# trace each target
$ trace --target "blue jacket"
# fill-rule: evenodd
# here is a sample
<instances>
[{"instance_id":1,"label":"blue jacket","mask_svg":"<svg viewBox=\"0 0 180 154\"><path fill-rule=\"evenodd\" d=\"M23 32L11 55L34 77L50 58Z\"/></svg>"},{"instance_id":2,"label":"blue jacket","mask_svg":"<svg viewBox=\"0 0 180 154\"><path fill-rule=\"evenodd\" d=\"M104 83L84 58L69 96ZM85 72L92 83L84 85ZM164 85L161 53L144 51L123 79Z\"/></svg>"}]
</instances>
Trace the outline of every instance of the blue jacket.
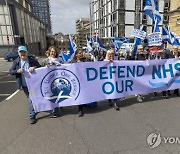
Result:
<instances>
[{"instance_id":1,"label":"blue jacket","mask_svg":"<svg viewBox=\"0 0 180 154\"><path fill-rule=\"evenodd\" d=\"M19 57L15 60L14 61L10 70L9 71L11 75L15 75L16 76L17 84L17 88L20 89L21 89L22 85L21 73L16 72L21 68L20 64L21 66L21 62L19 61L21 61ZM29 67L37 67L35 68L41 67L41 66L37 60L31 57L28 57L29 65Z\"/></svg>"}]
</instances>

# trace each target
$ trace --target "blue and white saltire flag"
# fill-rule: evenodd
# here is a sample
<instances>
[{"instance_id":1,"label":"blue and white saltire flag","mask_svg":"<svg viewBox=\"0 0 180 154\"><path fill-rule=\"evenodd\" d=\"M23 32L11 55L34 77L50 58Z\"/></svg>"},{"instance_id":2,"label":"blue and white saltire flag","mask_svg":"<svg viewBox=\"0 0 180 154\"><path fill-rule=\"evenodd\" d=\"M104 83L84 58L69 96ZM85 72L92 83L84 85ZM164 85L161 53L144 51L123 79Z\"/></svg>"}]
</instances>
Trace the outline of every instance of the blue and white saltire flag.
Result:
<instances>
[{"instance_id":1,"label":"blue and white saltire flag","mask_svg":"<svg viewBox=\"0 0 180 154\"><path fill-rule=\"evenodd\" d=\"M155 23L156 19L158 24L161 20L161 17L159 12L158 3L157 5L157 0L146 0L146 4L145 5L144 10L147 15L149 15L149 16Z\"/></svg>"},{"instance_id":2,"label":"blue and white saltire flag","mask_svg":"<svg viewBox=\"0 0 180 154\"><path fill-rule=\"evenodd\" d=\"M126 37L123 37L122 40L123 43L130 43L130 39Z\"/></svg>"},{"instance_id":3,"label":"blue and white saltire flag","mask_svg":"<svg viewBox=\"0 0 180 154\"><path fill-rule=\"evenodd\" d=\"M160 30L157 19L155 21L154 28L153 32L155 33L156 32L160 32Z\"/></svg>"},{"instance_id":4,"label":"blue and white saltire flag","mask_svg":"<svg viewBox=\"0 0 180 154\"><path fill-rule=\"evenodd\" d=\"M118 48L120 48L124 42L121 41L120 38L118 38L115 34L114 39L114 45Z\"/></svg>"},{"instance_id":5,"label":"blue and white saltire flag","mask_svg":"<svg viewBox=\"0 0 180 154\"><path fill-rule=\"evenodd\" d=\"M160 20L162 20L159 12L159 8L157 2L157 0L146 0L146 3L144 9L145 13L155 22L154 28L154 32L160 32L158 24L162 21Z\"/></svg>"},{"instance_id":6,"label":"blue and white saltire flag","mask_svg":"<svg viewBox=\"0 0 180 154\"><path fill-rule=\"evenodd\" d=\"M102 50L107 51L105 47L98 36L97 37L97 41L96 39L97 43L97 47L98 51L102 49Z\"/></svg>"},{"instance_id":7,"label":"blue and white saltire flag","mask_svg":"<svg viewBox=\"0 0 180 154\"><path fill-rule=\"evenodd\" d=\"M119 50L123 43L120 39L120 38L115 35L114 38L114 42L112 42L114 46L115 50L115 54L117 55L118 54L118 50Z\"/></svg>"},{"instance_id":8,"label":"blue and white saltire flag","mask_svg":"<svg viewBox=\"0 0 180 154\"><path fill-rule=\"evenodd\" d=\"M92 43L89 37L86 35L87 46L86 51L88 52L90 52L94 49L92 47Z\"/></svg>"},{"instance_id":9,"label":"blue and white saltire flag","mask_svg":"<svg viewBox=\"0 0 180 154\"><path fill-rule=\"evenodd\" d=\"M62 58L65 63L72 61L74 57L75 53L77 49L77 46L74 41L73 41L71 36L69 34L69 53L66 53L62 52L61 54Z\"/></svg>"},{"instance_id":10,"label":"blue and white saltire flag","mask_svg":"<svg viewBox=\"0 0 180 154\"><path fill-rule=\"evenodd\" d=\"M165 27L163 24L162 31L162 38L163 40L168 42L169 44L174 45L178 45L179 47L180 43L180 37L175 34L176 33L171 32L169 27Z\"/></svg>"}]
</instances>

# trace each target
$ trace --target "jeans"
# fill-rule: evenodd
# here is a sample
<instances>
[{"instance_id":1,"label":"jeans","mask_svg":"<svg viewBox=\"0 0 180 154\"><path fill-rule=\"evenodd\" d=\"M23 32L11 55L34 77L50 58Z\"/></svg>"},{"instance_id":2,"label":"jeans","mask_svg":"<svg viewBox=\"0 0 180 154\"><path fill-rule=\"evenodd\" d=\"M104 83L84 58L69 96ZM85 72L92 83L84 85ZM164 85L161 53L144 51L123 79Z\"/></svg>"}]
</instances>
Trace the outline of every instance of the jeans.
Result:
<instances>
[{"instance_id":1,"label":"jeans","mask_svg":"<svg viewBox=\"0 0 180 154\"><path fill-rule=\"evenodd\" d=\"M36 116L36 114L33 107L31 99L29 97L29 92L27 87L22 87L23 90L27 97L29 109L29 117L31 118Z\"/></svg>"},{"instance_id":2,"label":"jeans","mask_svg":"<svg viewBox=\"0 0 180 154\"><path fill-rule=\"evenodd\" d=\"M58 108L54 108L52 111L53 114L59 114L59 108L57 107Z\"/></svg>"}]
</instances>

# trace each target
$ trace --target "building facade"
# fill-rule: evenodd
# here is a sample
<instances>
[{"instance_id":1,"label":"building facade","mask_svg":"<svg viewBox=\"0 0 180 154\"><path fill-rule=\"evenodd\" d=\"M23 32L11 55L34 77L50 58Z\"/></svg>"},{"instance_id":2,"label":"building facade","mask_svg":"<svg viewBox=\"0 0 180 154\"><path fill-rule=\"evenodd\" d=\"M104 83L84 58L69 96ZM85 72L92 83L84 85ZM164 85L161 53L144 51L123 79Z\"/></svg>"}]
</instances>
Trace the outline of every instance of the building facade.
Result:
<instances>
[{"instance_id":1,"label":"building facade","mask_svg":"<svg viewBox=\"0 0 180 154\"><path fill-rule=\"evenodd\" d=\"M61 33L56 34L54 36L56 48L57 47L61 52L62 50L65 51L69 50L69 35L65 35Z\"/></svg>"},{"instance_id":2,"label":"building facade","mask_svg":"<svg viewBox=\"0 0 180 154\"><path fill-rule=\"evenodd\" d=\"M29 52L38 55L46 49L46 35L45 26L32 12L32 5L30 1L28 0L0 0L0 56L3 56L5 52L14 48L17 48L18 45L27 45L28 47Z\"/></svg>"},{"instance_id":3,"label":"building facade","mask_svg":"<svg viewBox=\"0 0 180 154\"><path fill-rule=\"evenodd\" d=\"M51 34L52 32L51 24L50 9L50 4L49 0L29 0L32 2L33 10L34 14L43 22L44 22L46 26L46 30L47 34Z\"/></svg>"},{"instance_id":4,"label":"building facade","mask_svg":"<svg viewBox=\"0 0 180 154\"><path fill-rule=\"evenodd\" d=\"M79 49L82 49L87 46L86 39L86 35L88 35L89 37L90 33L90 20L87 18L82 18L76 21L76 27L77 37L76 42Z\"/></svg>"},{"instance_id":5,"label":"building facade","mask_svg":"<svg viewBox=\"0 0 180 154\"><path fill-rule=\"evenodd\" d=\"M169 21L169 25L171 29L171 31L175 33L179 36L180 36L180 0L171 0L170 5L169 18L170 16Z\"/></svg>"},{"instance_id":6,"label":"building facade","mask_svg":"<svg viewBox=\"0 0 180 154\"><path fill-rule=\"evenodd\" d=\"M140 28L141 25L144 25L144 29L147 33L151 33L153 30L154 25L151 19L143 12L146 0L93 0L90 4L91 28L91 36L95 31L102 38L110 38L116 35L120 37L126 36L127 37L131 38L131 34L133 29L136 28ZM169 20L168 14L169 8L169 1L171 0L158 0L159 9L160 15L161 13L162 20L160 23L160 27L164 22L164 24L168 24Z\"/></svg>"}]
</instances>

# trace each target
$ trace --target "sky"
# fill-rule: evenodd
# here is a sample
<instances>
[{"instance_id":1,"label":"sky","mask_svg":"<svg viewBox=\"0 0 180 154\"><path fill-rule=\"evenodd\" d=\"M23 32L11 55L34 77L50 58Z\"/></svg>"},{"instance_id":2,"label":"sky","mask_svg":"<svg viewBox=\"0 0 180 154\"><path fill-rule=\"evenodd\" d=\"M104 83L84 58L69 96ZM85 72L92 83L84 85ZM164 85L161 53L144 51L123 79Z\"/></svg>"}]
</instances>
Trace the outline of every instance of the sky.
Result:
<instances>
[{"instance_id":1,"label":"sky","mask_svg":"<svg viewBox=\"0 0 180 154\"><path fill-rule=\"evenodd\" d=\"M89 2L92 0L50 0L51 8L51 14L52 28L53 34L61 32L64 34L74 34L76 33L76 29L75 24L76 20L80 18L89 18L90 11L89 10Z\"/></svg>"}]
</instances>

